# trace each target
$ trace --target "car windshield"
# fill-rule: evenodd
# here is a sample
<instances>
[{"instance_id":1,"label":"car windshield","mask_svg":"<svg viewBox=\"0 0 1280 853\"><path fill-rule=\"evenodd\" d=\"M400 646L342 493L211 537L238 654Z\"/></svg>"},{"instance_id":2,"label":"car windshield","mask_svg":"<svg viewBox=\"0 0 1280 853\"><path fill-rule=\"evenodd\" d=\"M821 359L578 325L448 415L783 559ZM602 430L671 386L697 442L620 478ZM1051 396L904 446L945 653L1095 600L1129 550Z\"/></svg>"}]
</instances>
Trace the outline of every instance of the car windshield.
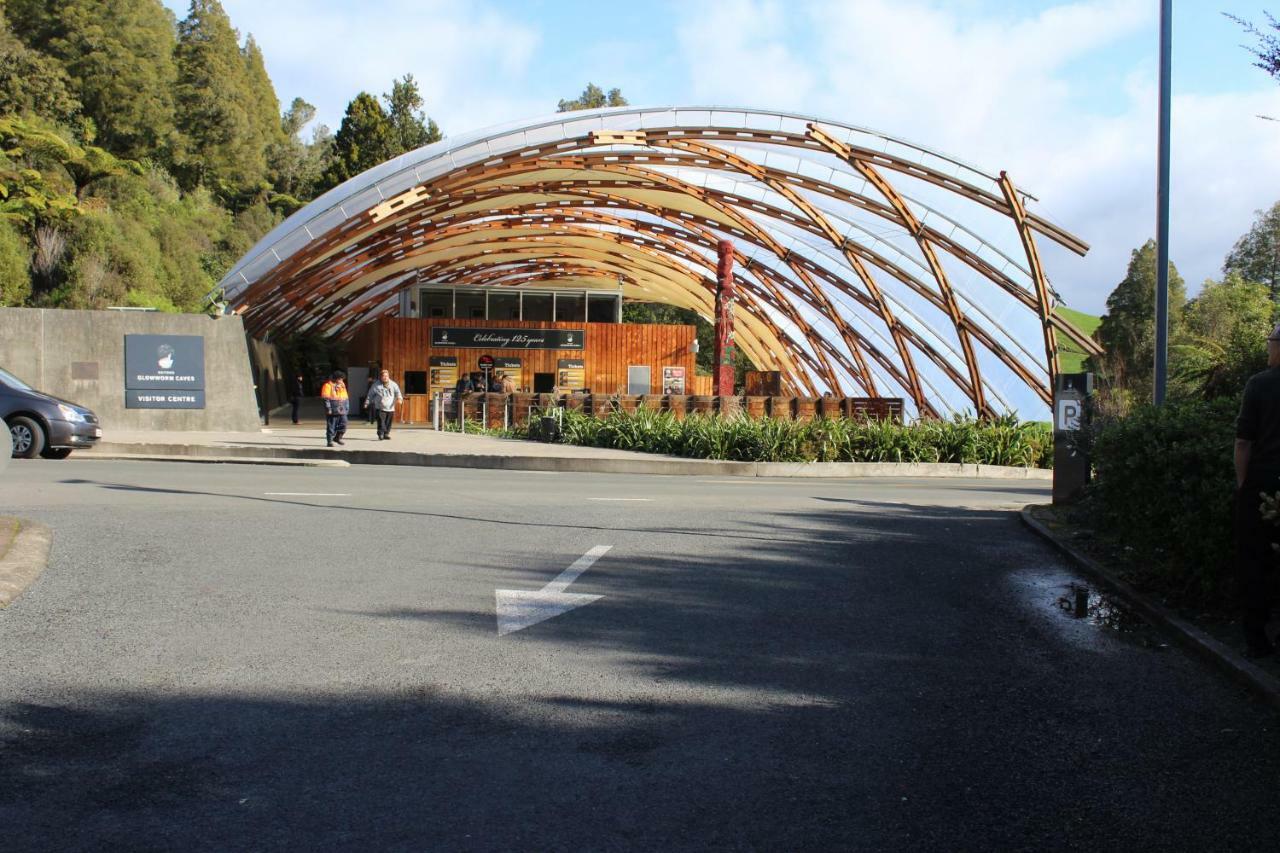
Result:
<instances>
[{"instance_id":1,"label":"car windshield","mask_svg":"<svg viewBox=\"0 0 1280 853\"><path fill-rule=\"evenodd\" d=\"M0 382L12 388L20 390L34 390L31 386L16 377L12 374L0 367Z\"/></svg>"}]
</instances>

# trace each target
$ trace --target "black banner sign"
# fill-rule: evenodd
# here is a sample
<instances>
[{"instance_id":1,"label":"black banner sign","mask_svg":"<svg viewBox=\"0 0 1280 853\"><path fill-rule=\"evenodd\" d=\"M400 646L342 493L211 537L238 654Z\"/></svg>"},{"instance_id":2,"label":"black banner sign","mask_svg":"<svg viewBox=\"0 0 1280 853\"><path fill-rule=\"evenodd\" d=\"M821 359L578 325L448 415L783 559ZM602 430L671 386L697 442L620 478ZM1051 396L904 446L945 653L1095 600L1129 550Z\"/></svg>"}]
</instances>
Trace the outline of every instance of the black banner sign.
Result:
<instances>
[{"instance_id":1,"label":"black banner sign","mask_svg":"<svg viewBox=\"0 0 1280 853\"><path fill-rule=\"evenodd\" d=\"M493 361L493 365L496 370L520 370L522 367L522 359L518 358L512 358L496 357Z\"/></svg>"},{"instance_id":2,"label":"black banner sign","mask_svg":"<svg viewBox=\"0 0 1280 853\"><path fill-rule=\"evenodd\" d=\"M196 390L204 388L204 338L200 336L168 335L125 335L125 388L135 390Z\"/></svg>"},{"instance_id":3,"label":"black banner sign","mask_svg":"<svg viewBox=\"0 0 1280 853\"><path fill-rule=\"evenodd\" d=\"M205 390L144 390L126 389L125 394L125 405L127 409L205 409Z\"/></svg>"},{"instance_id":4,"label":"black banner sign","mask_svg":"<svg viewBox=\"0 0 1280 853\"><path fill-rule=\"evenodd\" d=\"M453 348L514 349L537 350L584 350L585 330L579 329L472 328L432 327L432 347Z\"/></svg>"},{"instance_id":5,"label":"black banner sign","mask_svg":"<svg viewBox=\"0 0 1280 853\"><path fill-rule=\"evenodd\" d=\"M585 364L583 359L558 359L558 369L585 370Z\"/></svg>"},{"instance_id":6,"label":"black banner sign","mask_svg":"<svg viewBox=\"0 0 1280 853\"><path fill-rule=\"evenodd\" d=\"M455 368L459 365L457 356L431 356L429 359L429 367L450 367Z\"/></svg>"}]
</instances>

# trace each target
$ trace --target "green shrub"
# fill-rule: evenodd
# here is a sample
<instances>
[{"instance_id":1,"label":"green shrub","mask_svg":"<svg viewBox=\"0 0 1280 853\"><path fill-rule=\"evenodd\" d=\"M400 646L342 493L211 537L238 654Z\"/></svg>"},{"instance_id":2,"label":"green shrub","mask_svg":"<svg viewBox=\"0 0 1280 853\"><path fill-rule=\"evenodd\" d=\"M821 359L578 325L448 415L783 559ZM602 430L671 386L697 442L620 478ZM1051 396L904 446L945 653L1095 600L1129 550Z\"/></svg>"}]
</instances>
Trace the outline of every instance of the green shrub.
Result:
<instances>
[{"instance_id":1,"label":"green shrub","mask_svg":"<svg viewBox=\"0 0 1280 853\"><path fill-rule=\"evenodd\" d=\"M768 462L959 462L1048 468L1052 459L1052 435L1047 425L1008 419L987 423L959 417L949 421L922 421L907 425L886 421L817 418L806 422L739 417L723 418L694 412L682 421L668 413L641 408L633 412L614 411L602 418L567 409L561 412L561 441L565 443L707 459ZM529 439L543 439L537 411L526 432Z\"/></svg>"},{"instance_id":2,"label":"green shrub","mask_svg":"<svg viewBox=\"0 0 1280 853\"><path fill-rule=\"evenodd\" d=\"M1190 401L1137 407L1128 417L1100 426L1093 440L1092 458L1097 479L1089 489L1086 505L1093 527L1126 547L1127 565L1121 567L1138 583L1165 592L1178 602L1220 602L1227 593L1231 552L1231 506L1234 483L1233 453L1234 421L1239 405L1238 399L1222 398L1208 402Z\"/></svg>"},{"instance_id":3,"label":"green shrub","mask_svg":"<svg viewBox=\"0 0 1280 853\"><path fill-rule=\"evenodd\" d=\"M31 284L29 266L31 253L26 243L16 230L6 222L0 221L0 306L21 306L31 294Z\"/></svg>"}]
</instances>

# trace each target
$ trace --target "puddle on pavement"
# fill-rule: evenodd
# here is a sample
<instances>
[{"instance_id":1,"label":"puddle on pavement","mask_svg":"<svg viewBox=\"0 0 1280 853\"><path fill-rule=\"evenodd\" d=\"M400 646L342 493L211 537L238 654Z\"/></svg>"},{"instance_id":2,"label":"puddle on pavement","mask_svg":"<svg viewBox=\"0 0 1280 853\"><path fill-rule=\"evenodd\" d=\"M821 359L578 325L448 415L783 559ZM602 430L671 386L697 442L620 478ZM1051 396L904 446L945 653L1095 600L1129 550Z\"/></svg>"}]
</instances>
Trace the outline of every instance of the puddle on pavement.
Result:
<instances>
[{"instance_id":1,"label":"puddle on pavement","mask_svg":"<svg viewBox=\"0 0 1280 853\"><path fill-rule=\"evenodd\" d=\"M1068 639L1091 648L1100 649L1113 640L1158 650L1169 648L1166 638L1119 599L1082 581L1078 576L1056 569L1022 570L1011 577L1027 603L1044 616Z\"/></svg>"},{"instance_id":2,"label":"puddle on pavement","mask_svg":"<svg viewBox=\"0 0 1280 853\"><path fill-rule=\"evenodd\" d=\"M1116 599L1080 583L1073 582L1068 584L1057 602L1059 609L1074 619L1086 621L1090 624L1119 633L1128 633L1148 628L1148 623Z\"/></svg>"}]
</instances>

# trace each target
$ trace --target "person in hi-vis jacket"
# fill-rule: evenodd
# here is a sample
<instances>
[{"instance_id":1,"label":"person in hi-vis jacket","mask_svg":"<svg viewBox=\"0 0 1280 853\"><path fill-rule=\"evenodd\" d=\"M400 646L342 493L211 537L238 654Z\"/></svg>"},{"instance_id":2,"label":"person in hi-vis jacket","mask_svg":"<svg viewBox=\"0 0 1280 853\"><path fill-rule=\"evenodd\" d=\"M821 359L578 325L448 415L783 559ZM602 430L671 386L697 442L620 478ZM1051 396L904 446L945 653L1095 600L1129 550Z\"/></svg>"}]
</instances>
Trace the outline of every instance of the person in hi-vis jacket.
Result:
<instances>
[{"instance_id":1,"label":"person in hi-vis jacket","mask_svg":"<svg viewBox=\"0 0 1280 853\"><path fill-rule=\"evenodd\" d=\"M345 381L345 373L339 370L333 372L329 381L323 384L321 395L326 410L326 446L332 447L335 442L340 445L344 445L343 437L348 427L349 399Z\"/></svg>"}]
</instances>

